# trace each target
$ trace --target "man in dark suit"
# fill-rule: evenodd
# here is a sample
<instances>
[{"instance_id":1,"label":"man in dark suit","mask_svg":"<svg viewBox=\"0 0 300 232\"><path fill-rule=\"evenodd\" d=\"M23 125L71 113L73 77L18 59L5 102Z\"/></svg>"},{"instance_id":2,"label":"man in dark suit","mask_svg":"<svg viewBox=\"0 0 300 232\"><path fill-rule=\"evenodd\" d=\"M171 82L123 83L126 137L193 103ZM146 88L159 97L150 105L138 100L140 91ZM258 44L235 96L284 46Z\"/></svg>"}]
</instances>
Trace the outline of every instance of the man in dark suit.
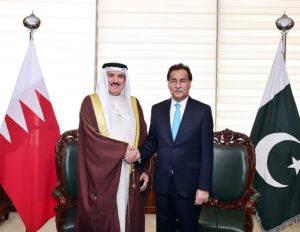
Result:
<instances>
[{"instance_id":1,"label":"man in dark suit","mask_svg":"<svg viewBox=\"0 0 300 232\"><path fill-rule=\"evenodd\" d=\"M210 106L193 99L189 96L189 92L191 85L192 75L188 66L182 64L178 64L170 67L167 75L168 85L172 98L159 103L152 107L150 130L145 142L138 148L139 152L132 148L125 156L125 160L130 163L137 161L142 163L150 159L153 154L157 152L154 175L154 189L156 198L157 232L175 232L176 218L179 218L180 232L192 232L197 231L197 224L201 209L201 204L207 202L211 185L213 157L213 122Z\"/></svg>"}]
</instances>

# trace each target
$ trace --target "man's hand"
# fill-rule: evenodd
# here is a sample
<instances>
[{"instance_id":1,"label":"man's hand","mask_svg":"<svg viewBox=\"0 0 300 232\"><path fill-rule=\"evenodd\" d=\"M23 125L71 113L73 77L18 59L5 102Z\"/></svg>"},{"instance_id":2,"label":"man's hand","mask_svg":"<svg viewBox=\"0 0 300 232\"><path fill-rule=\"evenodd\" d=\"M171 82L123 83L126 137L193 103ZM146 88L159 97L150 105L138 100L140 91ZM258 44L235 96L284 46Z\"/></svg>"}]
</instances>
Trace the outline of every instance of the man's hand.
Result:
<instances>
[{"instance_id":1,"label":"man's hand","mask_svg":"<svg viewBox=\"0 0 300 232\"><path fill-rule=\"evenodd\" d=\"M147 173L143 172L140 176L140 181L143 181L143 184L140 188L141 193L143 191L147 188L149 181L149 175Z\"/></svg>"},{"instance_id":2,"label":"man's hand","mask_svg":"<svg viewBox=\"0 0 300 232\"><path fill-rule=\"evenodd\" d=\"M131 164L135 162L140 158L140 154L137 148L136 148L132 146L128 146L127 149L126 153L124 158L127 163Z\"/></svg>"},{"instance_id":3,"label":"man's hand","mask_svg":"<svg viewBox=\"0 0 300 232\"><path fill-rule=\"evenodd\" d=\"M209 192L207 191L202 190L198 189L197 188L195 199L194 205L202 205L202 204L207 202L209 197Z\"/></svg>"}]
</instances>

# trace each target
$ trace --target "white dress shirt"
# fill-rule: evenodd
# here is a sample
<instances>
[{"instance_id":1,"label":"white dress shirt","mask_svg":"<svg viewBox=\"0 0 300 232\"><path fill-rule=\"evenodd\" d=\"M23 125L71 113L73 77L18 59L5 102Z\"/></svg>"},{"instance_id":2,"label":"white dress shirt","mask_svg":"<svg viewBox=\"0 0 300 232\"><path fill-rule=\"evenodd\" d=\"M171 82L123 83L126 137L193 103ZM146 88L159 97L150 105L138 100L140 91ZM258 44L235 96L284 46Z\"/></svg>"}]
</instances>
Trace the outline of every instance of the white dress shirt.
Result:
<instances>
[{"instance_id":1,"label":"white dress shirt","mask_svg":"<svg viewBox=\"0 0 300 232\"><path fill-rule=\"evenodd\" d=\"M183 116L187 102L187 101L189 97L186 97L185 99L180 102L176 102L173 98L171 99L170 114L170 124L172 129L172 126L175 112L176 111L176 107L175 104L180 104L179 111L180 109L180 123Z\"/></svg>"}]
</instances>

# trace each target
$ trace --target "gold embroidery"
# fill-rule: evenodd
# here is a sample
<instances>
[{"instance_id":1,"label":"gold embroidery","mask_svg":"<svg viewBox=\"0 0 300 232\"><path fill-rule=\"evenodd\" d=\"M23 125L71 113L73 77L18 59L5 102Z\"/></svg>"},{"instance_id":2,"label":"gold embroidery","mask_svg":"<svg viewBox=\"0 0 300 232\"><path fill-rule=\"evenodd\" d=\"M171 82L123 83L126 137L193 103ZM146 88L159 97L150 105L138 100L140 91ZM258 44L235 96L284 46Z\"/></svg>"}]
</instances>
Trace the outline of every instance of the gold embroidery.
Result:
<instances>
[{"instance_id":1,"label":"gold embroidery","mask_svg":"<svg viewBox=\"0 0 300 232\"><path fill-rule=\"evenodd\" d=\"M135 97L131 96L131 99L132 109L135 116L136 122L136 132L134 146L137 147L138 147L139 140L140 136L140 125L139 114L138 110L137 101Z\"/></svg>"},{"instance_id":2,"label":"gold embroidery","mask_svg":"<svg viewBox=\"0 0 300 232\"><path fill-rule=\"evenodd\" d=\"M88 123L84 118L82 114L82 112L80 112L80 115L84 122L90 129L92 131L96 134L98 135L102 135L99 133L90 125Z\"/></svg>"},{"instance_id":3,"label":"gold embroidery","mask_svg":"<svg viewBox=\"0 0 300 232\"><path fill-rule=\"evenodd\" d=\"M140 127L139 114L138 110L137 101L135 97L131 96L131 100L132 108L136 121L136 132L134 145L137 149L138 145L140 136ZM132 188L136 188L135 180L135 176L134 173L135 169L134 164L131 164L130 173L131 174L132 172Z\"/></svg>"},{"instance_id":4,"label":"gold embroidery","mask_svg":"<svg viewBox=\"0 0 300 232\"><path fill-rule=\"evenodd\" d=\"M99 131L101 134L102 135L108 137L108 132L107 125L105 119L104 113L102 108L100 100L97 94L93 93L95 94L91 94L90 96L93 106L95 113L96 118Z\"/></svg>"},{"instance_id":5,"label":"gold embroidery","mask_svg":"<svg viewBox=\"0 0 300 232\"><path fill-rule=\"evenodd\" d=\"M136 132L134 146L137 147L138 147L139 140L140 134L140 129L139 114L137 105L137 101L135 97L132 96L131 99L133 113L134 113L136 121ZM136 188L135 179L135 174L134 176L135 169L134 164L131 164L129 177L130 177L132 173L132 188L134 189ZM129 193L128 195L128 207L127 205L128 210L129 226L130 227L130 220L129 203L130 202L129 199L130 195ZM130 186L129 186L128 190L130 194ZM130 230L132 229L128 229Z\"/></svg>"}]
</instances>

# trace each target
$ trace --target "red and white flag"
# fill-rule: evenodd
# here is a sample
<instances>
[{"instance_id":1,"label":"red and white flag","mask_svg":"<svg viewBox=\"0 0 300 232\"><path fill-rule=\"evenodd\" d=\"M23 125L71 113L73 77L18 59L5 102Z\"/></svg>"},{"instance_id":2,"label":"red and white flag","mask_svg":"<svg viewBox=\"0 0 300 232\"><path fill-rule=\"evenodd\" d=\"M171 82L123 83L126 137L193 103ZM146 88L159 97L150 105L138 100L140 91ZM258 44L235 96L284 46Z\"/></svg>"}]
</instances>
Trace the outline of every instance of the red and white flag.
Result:
<instances>
[{"instance_id":1,"label":"red and white flag","mask_svg":"<svg viewBox=\"0 0 300 232\"><path fill-rule=\"evenodd\" d=\"M43 78L39 63L37 58L33 41L30 41L29 47L23 63L15 89L4 120L0 129L0 183L12 201L29 232L35 232L46 223L46 221L55 215L54 209L55 201L51 194L52 189L56 183L55 158L55 144L60 134L58 125Z\"/></svg>"}]
</instances>

